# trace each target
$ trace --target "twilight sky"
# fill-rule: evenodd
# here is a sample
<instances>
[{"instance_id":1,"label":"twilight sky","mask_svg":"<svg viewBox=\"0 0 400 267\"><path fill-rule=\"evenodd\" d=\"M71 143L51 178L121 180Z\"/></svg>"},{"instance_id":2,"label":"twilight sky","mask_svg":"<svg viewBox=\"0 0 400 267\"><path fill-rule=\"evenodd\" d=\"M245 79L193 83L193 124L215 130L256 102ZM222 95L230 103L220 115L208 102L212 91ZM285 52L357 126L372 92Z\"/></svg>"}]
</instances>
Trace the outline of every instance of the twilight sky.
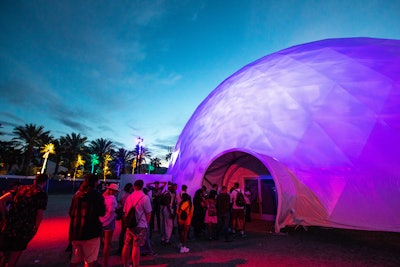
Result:
<instances>
[{"instance_id":1,"label":"twilight sky","mask_svg":"<svg viewBox=\"0 0 400 267\"><path fill-rule=\"evenodd\" d=\"M368 37L400 39L400 0L357 1L351 0L302 1L212 0L147 0L103 1L99 0L35 1L2 0L0 6L0 108L1 140L9 140L14 127L31 123L44 126L56 138L74 132L88 137L89 141L99 138L111 139L117 148L133 149L138 135L144 139L144 144L155 156L164 159L168 147L173 147L185 125L197 107L220 83L242 67L261 57L291 46L327 38L352 37Z\"/></svg>"}]
</instances>

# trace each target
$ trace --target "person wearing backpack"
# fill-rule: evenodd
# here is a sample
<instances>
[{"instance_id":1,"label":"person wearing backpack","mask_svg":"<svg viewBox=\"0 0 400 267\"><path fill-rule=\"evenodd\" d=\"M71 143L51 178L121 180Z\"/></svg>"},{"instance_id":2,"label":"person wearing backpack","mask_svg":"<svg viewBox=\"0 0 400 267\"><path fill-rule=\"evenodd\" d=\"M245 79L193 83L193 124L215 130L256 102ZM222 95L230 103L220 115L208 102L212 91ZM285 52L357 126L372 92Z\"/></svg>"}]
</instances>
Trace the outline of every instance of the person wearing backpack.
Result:
<instances>
[{"instance_id":1,"label":"person wearing backpack","mask_svg":"<svg viewBox=\"0 0 400 267\"><path fill-rule=\"evenodd\" d=\"M241 236L245 238L244 227L244 219L245 213L244 215L245 204L243 192L241 191L239 187L239 183L235 182L234 185L231 195L232 211L232 233L235 235L236 231L240 231Z\"/></svg>"},{"instance_id":2,"label":"person wearing backpack","mask_svg":"<svg viewBox=\"0 0 400 267\"><path fill-rule=\"evenodd\" d=\"M181 196L181 200L177 208L177 213L180 241L181 242L180 253L186 253L190 251L190 249L186 247L188 234L190 228L192 216L193 216L194 207L193 207L190 195L184 192Z\"/></svg>"},{"instance_id":3,"label":"person wearing backpack","mask_svg":"<svg viewBox=\"0 0 400 267\"><path fill-rule=\"evenodd\" d=\"M150 198L143 192L143 187L144 183L143 180L136 180L134 183L134 189L133 193L128 196L125 202L123 211L126 216L130 214L129 210L133 209L135 213L135 217L136 227L130 227L128 222L126 232L125 241L122 253L122 258L124 267L128 267L130 259L130 253L132 253L131 259L134 267L139 266L140 258L140 247L145 244L148 228L150 221L152 209Z\"/></svg>"}]
</instances>

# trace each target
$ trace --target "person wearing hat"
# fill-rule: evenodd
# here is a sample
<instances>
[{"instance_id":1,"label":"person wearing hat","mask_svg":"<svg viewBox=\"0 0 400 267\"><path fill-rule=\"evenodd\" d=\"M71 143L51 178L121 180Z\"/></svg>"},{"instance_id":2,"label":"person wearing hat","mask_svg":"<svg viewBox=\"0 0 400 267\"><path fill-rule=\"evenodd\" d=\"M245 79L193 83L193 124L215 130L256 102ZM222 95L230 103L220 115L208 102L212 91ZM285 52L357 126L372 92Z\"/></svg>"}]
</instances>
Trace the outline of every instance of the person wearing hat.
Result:
<instances>
[{"instance_id":1,"label":"person wearing hat","mask_svg":"<svg viewBox=\"0 0 400 267\"><path fill-rule=\"evenodd\" d=\"M115 229L116 225L116 210L118 206L116 196L118 195L119 189L118 184L112 183L105 187L107 188L103 194L106 208L105 216L99 217L103 227L103 236L104 240L103 249L103 266L106 267L108 266L109 257L113 233Z\"/></svg>"}]
</instances>

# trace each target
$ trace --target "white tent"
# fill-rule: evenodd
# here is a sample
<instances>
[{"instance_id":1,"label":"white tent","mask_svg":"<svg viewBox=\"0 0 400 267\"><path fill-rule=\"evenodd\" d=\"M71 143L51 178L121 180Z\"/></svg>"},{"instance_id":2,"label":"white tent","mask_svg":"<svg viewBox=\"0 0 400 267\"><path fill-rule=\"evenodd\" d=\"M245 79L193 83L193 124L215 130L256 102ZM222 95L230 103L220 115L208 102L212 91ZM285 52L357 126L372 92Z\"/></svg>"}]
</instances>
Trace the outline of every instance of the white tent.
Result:
<instances>
[{"instance_id":1,"label":"white tent","mask_svg":"<svg viewBox=\"0 0 400 267\"><path fill-rule=\"evenodd\" d=\"M400 41L368 38L349 38L345 39L330 39L292 47L264 57L246 66L221 83L198 107L186 125L177 142L168 172L176 183L188 185L191 194L203 184L231 185L238 180L243 187L246 178L271 176L275 184L277 203L275 227L276 232L287 225L311 225L342 228L400 232L400 141Z\"/></svg>"}]
</instances>

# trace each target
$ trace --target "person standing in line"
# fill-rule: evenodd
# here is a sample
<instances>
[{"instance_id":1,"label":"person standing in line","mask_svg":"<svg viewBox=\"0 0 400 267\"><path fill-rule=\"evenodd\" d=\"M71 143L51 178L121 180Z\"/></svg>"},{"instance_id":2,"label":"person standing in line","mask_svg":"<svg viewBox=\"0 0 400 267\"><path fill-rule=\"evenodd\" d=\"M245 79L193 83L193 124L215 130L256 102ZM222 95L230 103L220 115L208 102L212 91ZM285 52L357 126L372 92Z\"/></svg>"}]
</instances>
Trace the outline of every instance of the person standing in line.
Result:
<instances>
[{"instance_id":1,"label":"person standing in line","mask_svg":"<svg viewBox=\"0 0 400 267\"><path fill-rule=\"evenodd\" d=\"M229 229L230 221L231 207L230 196L227 189L227 186L222 186L221 191L217 196L216 199L216 204L218 220L218 236L221 232L225 238L225 242L230 242L232 241L229 236Z\"/></svg>"},{"instance_id":2,"label":"person standing in line","mask_svg":"<svg viewBox=\"0 0 400 267\"><path fill-rule=\"evenodd\" d=\"M244 210L245 206L238 206L236 200L238 195L241 191L239 188L239 183L235 182L234 185L231 195L232 211L232 231L235 235L236 231L240 231L241 237L245 237L244 228Z\"/></svg>"},{"instance_id":3,"label":"person standing in line","mask_svg":"<svg viewBox=\"0 0 400 267\"><path fill-rule=\"evenodd\" d=\"M146 240L144 245L140 247L140 252L141 256L147 255L151 255L152 256L158 254L152 249L151 242L151 238L149 228L150 230L150 224L149 224L147 229L148 229L146 236ZM144 186L143 191L150 200L151 200L151 196L148 194L151 194L151 192L146 186L145 188Z\"/></svg>"},{"instance_id":4,"label":"person standing in line","mask_svg":"<svg viewBox=\"0 0 400 267\"><path fill-rule=\"evenodd\" d=\"M100 218L103 228L104 243L103 246L103 267L108 267L108 263L110 254L112 238L115 229L116 223L116 210L118 206L117 202L116 197L119 191L119 187L116 183L112 183L106 187L106 189L103 195L105 203L106 209L105 215Z\"/></svg>"},{"instance_id":5,"label":"person standing in line","mask_svg":"<svg viewBox=\"0 0 400 267\"><path fill-rule=\"evenodd\" d=\"M210 194L214 194L212 195L216 196L218 195L218 185L217 184L213 184L212 187L211 191L210 189Z\"/></svg>"},{"instance_id":6,"label":"person standing in line","mask_svg":"<svg viewBox=\"0 0 400 267\"><path fill-rule=\"evenodd\" d=\"M150 225L150 230L154 232L155 226L155 219L157 223L157 230L160 231L161 227L161 197L163 193L165 187L167 183L163 182L156 181L153 183L147 183L146 185L152 192L152 211Z\"/></svg>"},{"instance_id":7,"label":"person standing in line","mask_svg":"<svg viewBox=\"0 0 400 267\"><path fill-rule=\"evenodd\" d=\"M130 253L133 267L139 266L140 260L140 247L145 244L148 228L150 221L152 209L150 200L143 191L144 181L139 179L134 182L134 192L126 199L124 207L124 214L127 215L129 211L134 206L136 210L136 214L137 226L133 229L126 228L126 234L125 241L122 253L123 267L129 267Z\"/></svg>"},{"instance_id":8,"label":"person standing in line","mask_svg":"<svg viewBox=\"0 0 400 267\"><path fill-rule=\"evenodd\" d=\"M193 216L194 207L193 207L190 195L186 193L185 193L180 197L182 198L178 205L177 210L178 226L179 230L180 242L180 253L186 253L190 251L190 250L187 246L187 239L191 223L191 220ZM183 215L184 212L187 215Z\"/></svg>"},{"instance_id":9,"label":"person standing in line","mask_svg":"<svg viewBox=\"0 0 400 267\"><path fill-rule=\"evenodd\" d=\"M194 214L192 220L192 224L194 232L194 237L196 238L200 238L203 233L205 226L204 222L205 214L205 209L202 204L204 200L204 192L202 188L201 188L196 191L194 196L193 198Z\"/></svg>"},{"instance_id":10,"label":"person standing in line","mask_svg":"<svg viewBox=\"0 0 400 267\"><path fill-rule=\"evenodd\" d=\"M100 239L102 232L102 224L100 221L100 216L104 216L106 211L104 198L101 193L97 190L98 182L98 177L92 173L85 176L85 181L80 185L79 189L73 197L72 200L69 212L70 217L69 238L72 244L72 256L70 264L71 267L79 265L83 260L86 267L93 267L97 265L97 261L100 248Z\"/></svg>"},{"instance_id":11,"label":"person standing in line","mask_svg":"<svg viewBox=\"0 0 400 267\"><path fill-rule=\"evenodd\" d=\"M171 238L174 227L174 222L176 210L176 194L177 184L173 183L171 183L168 187L168 191L164 192L163 197L164 200L162 201L164 205L161 210L162 214L162 222L161 241L163 245L170 245L171 243Z\"/></svg>"},{"instance_id":12,"label":"person standing in line","mask_svg":"<svg viewBox=\"0 0 400 267\"><path fill-rule=\"evenodd\" d=\"M123 215L123 209L126 198L133 192L133 184L131 183L127 183L124 187L124 189L120 197L119 204L119 208ZM121 228L119 238L119 242L118 253L121 254L122 254L122 250L123 248L126 231L125 219L124 221L121 217L120 221L121 223Z\"/></svg>"},{"instance_id":13,"label":"person standing in line","mask_svg":"<svg viewBox=\"0 0 400 267\"><path fill-rule=\"evenodd\" d=\"M177 199L176 202L179 204L180 203L182 199L182 195L186 193L187 193L187 187L188 189L187 185L183 184L181 187L181 192L178 192L180 193L176 195Z\"/></svg>"},{"instance_id":14,"label":"person standing in line","mask_svg":"<svg viewBox=\"0 0 400 267\"><path fill-rule=\"evenodd\" d=\"M245 222L251 222L251 205L252 193L249 187L247 186L246 186L243 193L245 201Z\"/></svg>"},{"instance_id":15,"label":"person standing in line","mask_svg":"<svg viewBox=\"0 0 400 267\"><path fill-rule=\"evenodd\" d=\"M210 191L210 193L203 203L206 208L205 217L204 223L208 226L208 237L210 241L212 240L216 240L217 238L216 230L218 220L217 218L216 199L215 201L216 195L216 191Z\"/></svg>"},{"instance_id":16,"label":"person standing in line","mask_svg":"<svg viewBox=\"0 0 400 267\"><path fill-rule=\"evenodd\" d=\"M38 174L35 179L33 185L25 185L17 187L14 197L12 192L8 192L0 197L0 210L4 224L1 230L2 230L0 237L0 250L3 254L0 261L0 266L16 266L17 263L23 251L26 250L28 244L36 234L41 223L44 210L46 210L48 201L48 196L45 190L47 185L48 177L46 174ZM12 200L8 212L6 209L6 205Z\"/></svg>"}]
</instances>

